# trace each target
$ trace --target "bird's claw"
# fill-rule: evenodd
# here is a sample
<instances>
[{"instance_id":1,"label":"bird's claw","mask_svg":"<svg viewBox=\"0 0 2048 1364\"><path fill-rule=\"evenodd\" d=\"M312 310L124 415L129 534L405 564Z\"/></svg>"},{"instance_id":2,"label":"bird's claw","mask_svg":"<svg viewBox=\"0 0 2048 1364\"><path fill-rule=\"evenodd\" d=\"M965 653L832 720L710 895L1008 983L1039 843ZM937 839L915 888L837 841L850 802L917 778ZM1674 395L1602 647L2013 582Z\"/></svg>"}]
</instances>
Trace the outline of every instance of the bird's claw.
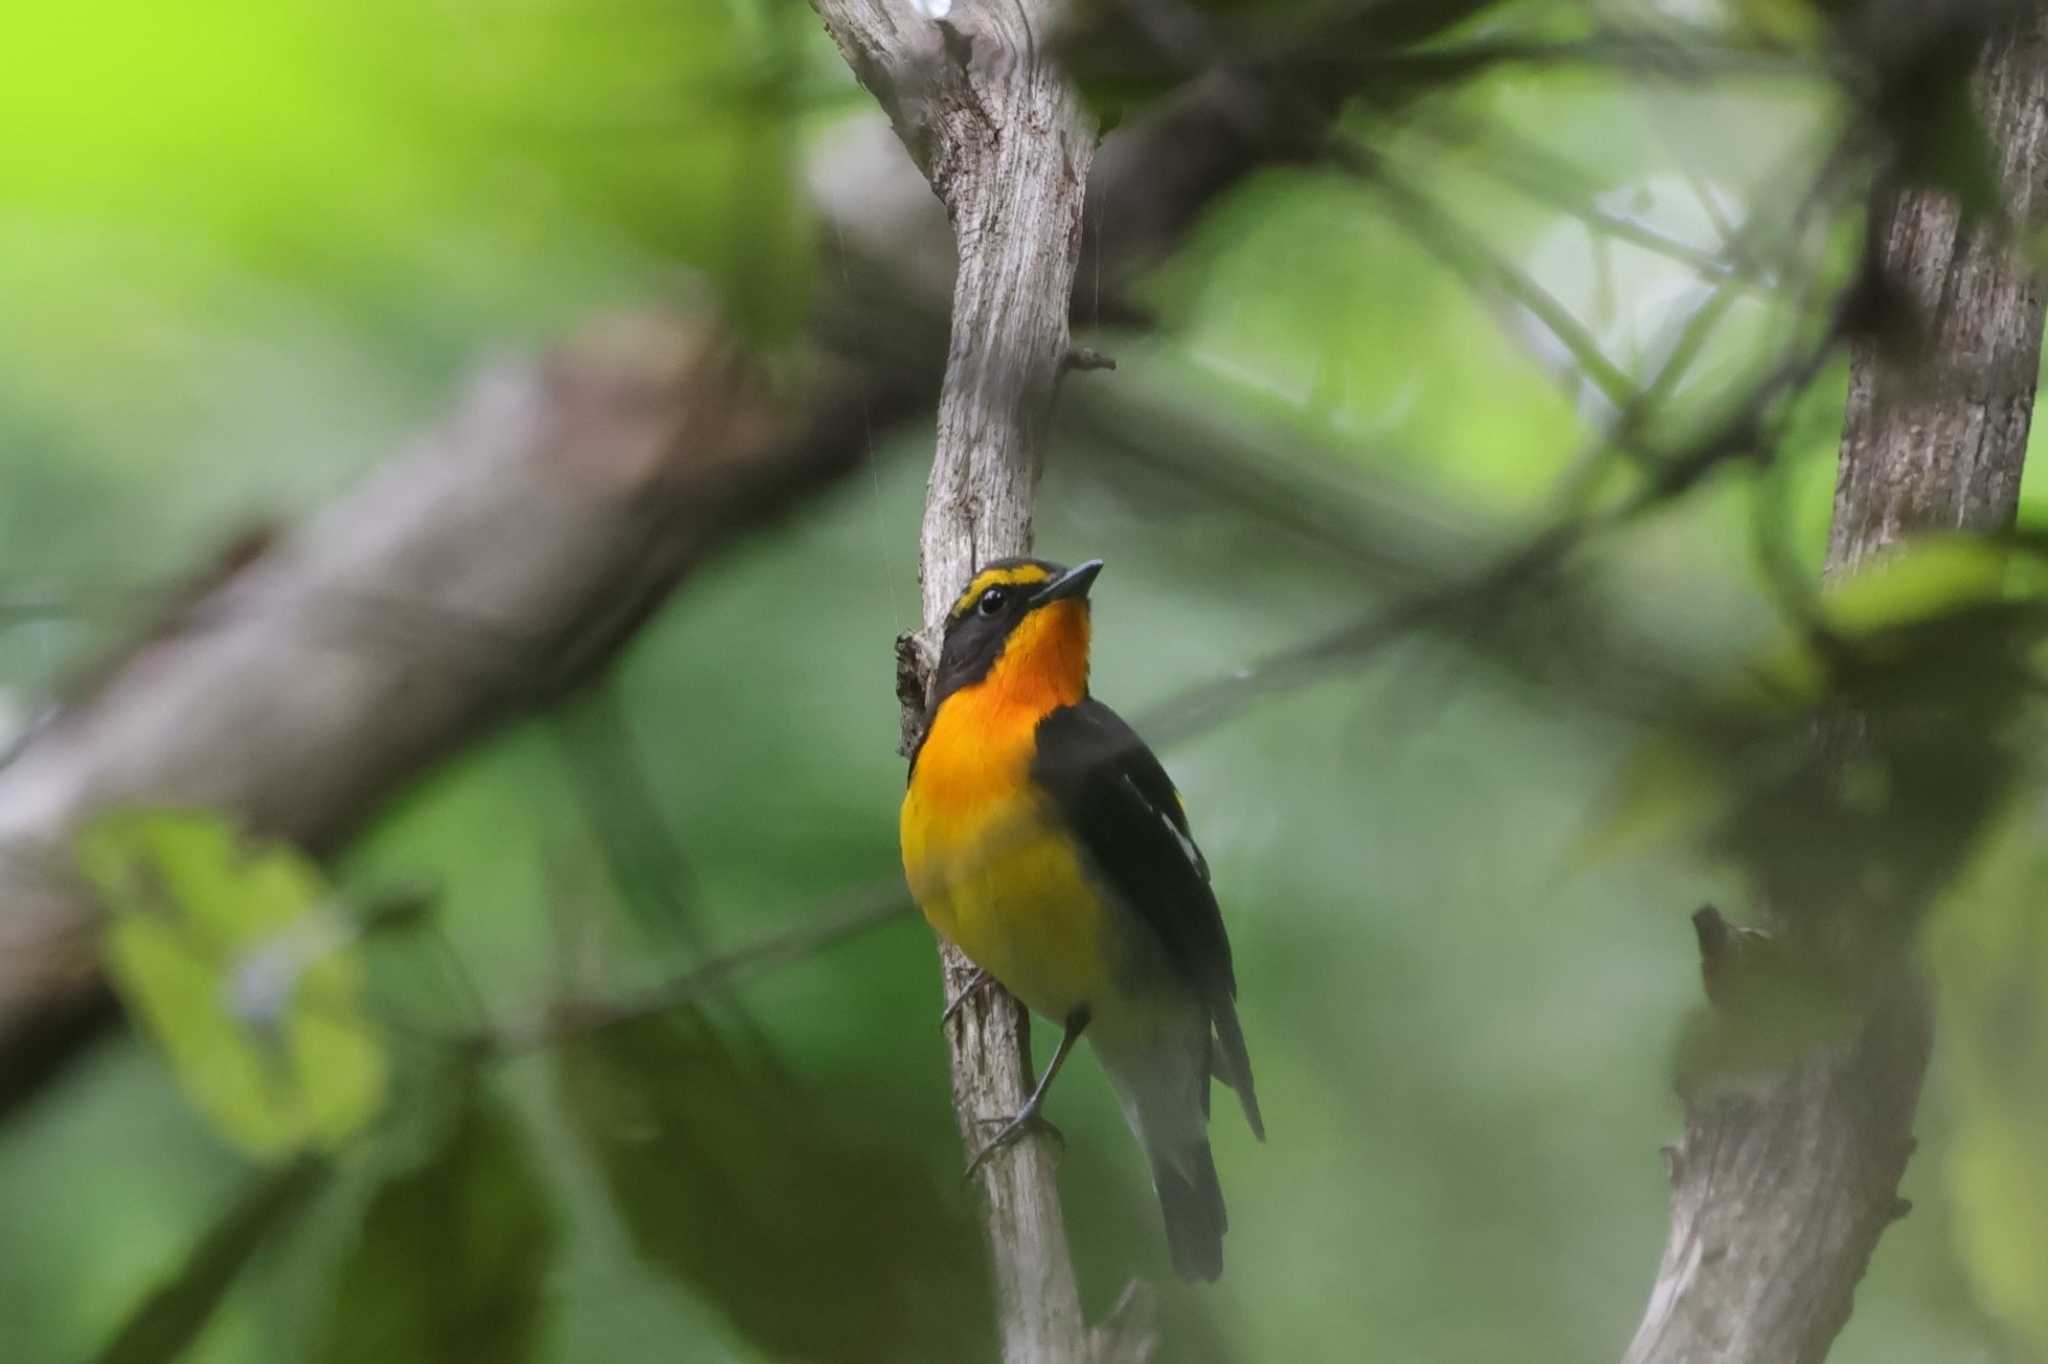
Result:
<instances>
[{"instance_id":1,"label":"bird's claw","mask_svg":"<svg viewBox=\"0 0 2048 1364\"><path fill-rule=\"evenodd\" d=\"M953 1019L972 996L985 987L993 983L993 979L986 970L977 968L974 974L960 992L946 1007L942 1013L939 1024L942 1036Z\"/></svg>"},{"instance_id":2,"label":"bird's claw","mask_svg":"<svg viewBox=\"0 0 2048 1364\"><path fill-rule=\"evenodd\" d=\"M1030 1132L1039 1132L1051 1136L1063 1156L1067 1145L1063 1132L1058 1127L1035 1110L1028 1108L1011 1118L984 1118L977 1120L985 1125L1002 1124L1002 1128L970 1161L963 1178L970 1181L986 1161L997 1152L1014 1143Z\"/></svg>"}]
</instances>

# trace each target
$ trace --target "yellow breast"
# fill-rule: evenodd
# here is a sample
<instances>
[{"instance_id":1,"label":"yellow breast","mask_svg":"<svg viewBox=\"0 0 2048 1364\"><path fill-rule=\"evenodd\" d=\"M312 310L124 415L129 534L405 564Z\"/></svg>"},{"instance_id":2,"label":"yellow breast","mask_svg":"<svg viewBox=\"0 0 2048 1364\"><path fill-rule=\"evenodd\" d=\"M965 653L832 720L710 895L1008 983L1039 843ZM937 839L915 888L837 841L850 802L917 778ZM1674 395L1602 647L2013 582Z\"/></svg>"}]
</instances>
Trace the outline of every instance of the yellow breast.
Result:
<instances>
[{"instance_id":1,"label":"yellow breast","mask_svg":"<svg viewBox=\"0 0 2048 1364\"><path fill-rule=\"evenodd\" d=\"M902 808L900 827L905 870L911 891L933 928L1038 1013L1058 1021L1106 994L1110 973L1107 913L1074 848L1028 780L1037 715L972 690L947 698L921 753Z\"/></svg>"}]
</instances>

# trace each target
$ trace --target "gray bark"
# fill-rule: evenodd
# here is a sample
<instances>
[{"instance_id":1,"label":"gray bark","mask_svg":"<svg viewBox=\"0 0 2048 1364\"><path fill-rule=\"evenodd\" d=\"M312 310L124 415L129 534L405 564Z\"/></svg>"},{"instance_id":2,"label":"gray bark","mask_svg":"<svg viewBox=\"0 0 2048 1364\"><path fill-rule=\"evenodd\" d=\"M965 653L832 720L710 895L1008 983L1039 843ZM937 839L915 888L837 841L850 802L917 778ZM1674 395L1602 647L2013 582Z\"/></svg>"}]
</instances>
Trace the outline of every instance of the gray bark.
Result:
<instances>
[{"instance_id":1,"label":"gray bark","mask_svg":"<svg viewBox=\"0 0 2048 1364\"><path fill-rule=\"evenodd\" d=\"M900 643L898 683L908 740L924 716L937 637L949 605L979 565L1031 549L1033 504L1055 389L1069 352L1069 302L1082 245L1084 189L1095 148L1094 129L1069 82L1050 59L1051 4L973 5L949 20L929 21L905 0L815 0L817 8L857 76L881 103L904 144L945 207L956 244L951 336L920 546L924 630ZM986 1161L980 1176L1006 1364L1078 1364L1114 1349L1132 1355L1120 1332L1093 1338L1084 1317L1068 1248L1050 1144L1034 1134ZM965 1148L977 1151L1001 1121L1021 1108L1029 1091L1028 1018L1015 1000L993 987L965 1001L949 1034L955 1113ZM974 970L956 949L941 945L945 998L957 1000Z\"/></svg>"},{"instance_id":2,"label":"gray bark","mask_svg":"<svg viewBox=\"0 0 2048 1364\"><path fill-rule=\"evenodd\" d=\"M1685 1135L1669 1156L1673 1184L1669 1235L1647 1312L1625 1359L1635 1364L1819 1364L1850 1314L1854 1291L1886 1226L1905 1211L1897 1189L1913 1147L1912 1126L1932 1033L1927 1000L1902 947L1846 944L1841 913L1829 907L1777 905L1770 927L1782 951L1808 953L1836 966L1845 951L1858 951L1864 1013L1844 1040L1816 1047L1783 1071L1687 1094ZM1953 201L1918 189L1880 196L1875 239L1882 274L1922 322L1917 347L1904 351L1871 339L1856 346L1825 575L1831 582L1849 575L1911 534L1944 530L1998 531L2013 522L2040 361L2044 305L2039 281L1995 224L1964 225ZM1980 104L2001 156L2011 221L2037 224L2048 204L2048 27L2036 23L1993 46L1980 75ZM1697 920L1710 1000L1725 1010L1741 997L1715 985L1744 969L1744 941L1708 909Z\"/></svg>"},{"instance_id":3,"label":"gray bark","mask_svg":"<svg viewBox=\"0 0 2048 1364\"><path fill-rule=\"evenodd\" d=\"M1953 199L1911 190L1881 205L1880 264L1923 323L1915 345L1886 347L1869 338L1856 345L1826 570L1829 579L1849 575L1907 534L1935 530L1997 531L2012 524L2038 378L2044 314L2041 284L1996 232L1967 229ZM1983 71L1981 106L1987 129L2000 153L2008 216L2014 223L2038 223L2048 207L2048 39L2037 29L2005 46Z\"/></svg>"},{"instance_id":4,"label":"gray bark","mask_svg":"<svg viewBox=\"0 0 2048 1364\"><path fill-rule=\"evenodd\" d=\"M65 841L96 810L139 803L229 810L262 832L328 850L441 755L588 678L603 666L690 567L725 541L851 467L858 458L856 393L841 385L792 420L708 320L649 315L607 318L543 360L507 363L481 378L459 416L343 502L271 546L178 612L42 723L0 769L0 1102L17 1098L107 1002L97 963L97 910L72 875Z\"/></svg>"}]
</instances>

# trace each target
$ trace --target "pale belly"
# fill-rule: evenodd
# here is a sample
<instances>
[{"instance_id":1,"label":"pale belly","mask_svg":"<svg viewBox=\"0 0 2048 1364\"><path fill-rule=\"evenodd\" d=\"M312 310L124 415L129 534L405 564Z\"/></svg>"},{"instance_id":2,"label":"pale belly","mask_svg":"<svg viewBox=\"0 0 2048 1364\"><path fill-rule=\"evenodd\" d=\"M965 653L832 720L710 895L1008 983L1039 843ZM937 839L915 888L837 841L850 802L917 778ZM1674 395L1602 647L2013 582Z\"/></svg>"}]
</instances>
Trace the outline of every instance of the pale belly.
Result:
<instances>
[{"instance_id":1,"label":"pale belly","mask_svg":"<svg viewBox=\"0 0 2048 1364\"><path fill-rule=\"evenodd\" d=\"M1046 829L1023 797L1002 809L976 811L978 818L934 821L915 818L915 793L905 811L904 861L913 894L934 929L1038 1014L1061 1023L1078 1009L1093 1006L1110 994L1118 942L1106 908L1069 843Z\"/></svg>"}]
</instances>

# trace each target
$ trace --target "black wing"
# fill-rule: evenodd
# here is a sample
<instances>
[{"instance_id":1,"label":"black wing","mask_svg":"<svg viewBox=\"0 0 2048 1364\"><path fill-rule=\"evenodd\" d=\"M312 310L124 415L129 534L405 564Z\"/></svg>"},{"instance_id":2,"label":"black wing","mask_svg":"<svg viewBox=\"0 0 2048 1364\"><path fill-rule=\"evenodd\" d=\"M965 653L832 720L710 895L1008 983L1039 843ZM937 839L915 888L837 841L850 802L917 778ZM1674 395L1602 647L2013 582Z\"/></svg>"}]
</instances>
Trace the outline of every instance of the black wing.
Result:
<instances>
[{"instance_id":1,"label":"black wing","mask_svg":"<svg viewBox=\"0 0 2048 1364\"><path fill-rule=\"evenodd\" d=\"M1038 727L1033 779L1048 793L1108 887L1154 931L1172 963L1195 988L1211 1016L1218 1042L1216 1074L1238 1092L1253 1132L1264 1138L1249 1059L1235 1007L1236 987L1230 946L1204 858L1195 844L1178 794L1156 756L1113 710L1092 698L1049 713Z\"/></svg>"}]
</instances>

